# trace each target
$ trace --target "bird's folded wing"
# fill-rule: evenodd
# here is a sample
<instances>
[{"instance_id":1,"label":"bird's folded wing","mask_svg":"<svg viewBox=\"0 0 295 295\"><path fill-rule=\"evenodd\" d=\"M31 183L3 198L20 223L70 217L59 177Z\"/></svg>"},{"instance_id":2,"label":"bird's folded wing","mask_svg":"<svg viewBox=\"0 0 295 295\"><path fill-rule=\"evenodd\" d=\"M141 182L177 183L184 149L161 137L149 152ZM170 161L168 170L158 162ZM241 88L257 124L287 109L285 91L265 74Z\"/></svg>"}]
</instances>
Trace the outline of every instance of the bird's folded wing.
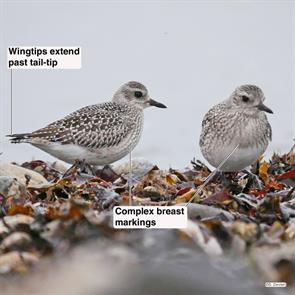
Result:
<instances>
[{"instance_id":1,"label":"bird's folded wing","mask_svg":"<svg viewBox=\"0 0 295 295\"><path fill-rule=\"evenodd\" d=\"M59 142L62 144L75 144L86 147L95 149L114 146L119 144L127 136L131 129L132 125L125 115L118 111L114 110L95 110L91 112L78 113L76 112L69 115L63 119L50 124L46 127L38 130L30 134L30 138L41 139L53 142Z\"/></svg>"}]
</instances>

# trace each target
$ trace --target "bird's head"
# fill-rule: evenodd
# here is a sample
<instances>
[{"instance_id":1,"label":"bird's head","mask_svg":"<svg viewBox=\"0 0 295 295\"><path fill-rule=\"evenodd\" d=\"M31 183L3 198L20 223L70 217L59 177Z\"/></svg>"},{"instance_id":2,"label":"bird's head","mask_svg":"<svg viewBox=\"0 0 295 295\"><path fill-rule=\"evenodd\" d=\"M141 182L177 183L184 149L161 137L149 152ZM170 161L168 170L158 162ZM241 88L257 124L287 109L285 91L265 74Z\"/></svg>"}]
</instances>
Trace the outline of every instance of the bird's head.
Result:
<instances>
[{"instance_id":1,"label":"bird's head","mask_svg":"<svg viewBox=\"0 0 295 295\"><path fill-rule=\"evenodd\" d=\"M147 88L142 84L138 82L132 81L121 86L118 90L114 95L112 100L114 101L112 102L123 103L129 103L134 105L142 109L143 109L150 106L155 106L161 108L166 108L166 106L165 105L150 98Z\"/></svg>"},{"instance_id":2,"label":"bird's head","mask_svg":"<svg viewBox=\"0 0 295 295\"><path fill-rule=\"evenodd\" d=\"M265 112L269 113L273 113L273 111L265 105L264 106L263 102L265 99L265 97L261 89L258 87L254 85L250 85L246 84L248 85L243 85L236 88L234 92L233 92L228 100L228 104L229 103L231 107L235 108L238 110L242 110L246 113L251 115L252 114L256 114L262 111Z\"/></svg>"}]
</instances>

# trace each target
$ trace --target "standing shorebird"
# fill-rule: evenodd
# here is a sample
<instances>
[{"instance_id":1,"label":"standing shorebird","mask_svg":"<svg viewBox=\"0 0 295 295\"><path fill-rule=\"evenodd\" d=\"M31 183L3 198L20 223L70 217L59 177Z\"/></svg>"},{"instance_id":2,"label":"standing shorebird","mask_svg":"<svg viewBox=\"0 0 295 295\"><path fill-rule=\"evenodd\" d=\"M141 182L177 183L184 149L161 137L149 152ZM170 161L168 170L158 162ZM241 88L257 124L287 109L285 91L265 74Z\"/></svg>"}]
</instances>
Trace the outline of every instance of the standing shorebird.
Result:
<instances>
[{"instance_id":1,"label":"standing shorebird","mask_svg":"<svg viewBox=\"0 0 295 295\"><path fill-rule=\"evenodd\" d=\"M54 122L45 127L31 133L9 135L12 143L29 143L65 162L73 164L79 161L91 165L100 166L110 164L122 158L134 149L139 141L142 132L144 119L143 110L149 106L155 106L161 108L166 108L166 106L150 98L147 88L139 82L132 81L125 84L114 94L112 101L85 107L72 113L60 120Z\"/></svg>"},{"instance_id":2,"label":"standing shorebird","mask_svg":"<svg viewBox=\"0 0 295 295\"><path fill-rule=\"evenodd\" d=\"M241 170L249 166L257 160L265 151L272 136L272 132L271 127L267 119L265 112L272 113L274 112L263 104L265 98L261 89L254 85L242 85L235 90L228 99L216 105L207 112L202 122L202 131L199 143L202 154L212 166L217 167L223 162L232 151L236 148L234 152L220 168L219 170L225 172L232 172Z\"/></svg>"}]
</instances>

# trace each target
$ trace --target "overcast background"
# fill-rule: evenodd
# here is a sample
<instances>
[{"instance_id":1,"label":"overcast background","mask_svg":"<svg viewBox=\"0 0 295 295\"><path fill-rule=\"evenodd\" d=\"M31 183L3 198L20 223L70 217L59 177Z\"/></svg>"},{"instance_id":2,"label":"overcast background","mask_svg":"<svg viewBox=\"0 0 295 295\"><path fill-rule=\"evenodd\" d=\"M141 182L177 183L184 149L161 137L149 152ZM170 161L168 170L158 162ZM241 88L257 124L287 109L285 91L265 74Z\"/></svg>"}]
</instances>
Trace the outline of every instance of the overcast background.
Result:
<instances>
[{"instance_id":1,"label":"overcast background","mask_svg":"<svg viewBox=\"0 0 295 295\"><path fill-rule=\"evenodd\" d=\"M78 70L14 70L13 75L13 133L33 131L83 106L109 100L120 85L130 80L140 81L147 86L152 97L168 105L167 109L150 108L145 110L145 127L140 143L134 151L134 156L143 157L165 168L170 166L181 168L187 165L194 156L203 160L198 147L201 121L206 111L211 107L227 97L239 85L247 83L256 84L262 88L266 97L265 104L274 110L274 114L268 116L273 128L273 141L266 152L268 156L272 151L283 152L288 151L292 145L295 131L294 42L295 31L294 20L294 1L145 1L1 1L1 68L0 151L2 160L22 162L33 159L54 160L49 155L27 144L10 145L4 135L10 133L10 73L6 66L6 50L9 45L82 46L82 68Z\"/></svg>"}]
</instances>

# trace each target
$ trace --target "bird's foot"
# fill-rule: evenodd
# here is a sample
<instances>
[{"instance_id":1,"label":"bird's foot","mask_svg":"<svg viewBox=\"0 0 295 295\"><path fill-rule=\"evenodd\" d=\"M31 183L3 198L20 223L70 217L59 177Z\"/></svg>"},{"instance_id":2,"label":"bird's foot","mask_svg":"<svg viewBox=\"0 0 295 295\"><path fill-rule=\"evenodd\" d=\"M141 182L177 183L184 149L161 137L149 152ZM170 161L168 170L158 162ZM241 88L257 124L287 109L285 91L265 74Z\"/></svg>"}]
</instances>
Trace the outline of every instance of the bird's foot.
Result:
<instances>
[{"instance_id":1,"label":"bird's foot","mask_svg":"<svg viewBox=\"0 0 295 295\"><path fill-rule=\"evenodd\" d=\"M259 190L262 190L263 188L263 184L259 177L255 174L254 174L248 170L243 170L244 173L248 175L248 180L242 192L245 193L247 193L251 187L253 187Z\"/></svg>"},{"instance_id":2,"label":"bird's foot","mask_svg":"<svg viewBox=\"0 0 295 295\"><path fill-rule=\"evenodd\" d=\"M81 174L87 174L93 176L95 176L95 172L93 168L90 164L86 163L85 160L76 160L74 164L64 173L62 178L63 178L67 177L76 173Z\"/></svg>"},{"instance_id":3,"label":"bird's foot","mask_svg":"<svg viewBox=\"0 0 295 295\"><path fill-rule=\"evenodd\" d=\"M234 193L235 194L240 193L241 189L241 188L237 182L236 179L236 172L223 172L220 180L221 184L224 188L230 192Z\"/></svg>"},{"instance_id":4,"label":"bird's foot","mask_svg":"<svg viewBox=\"0 0 295 295\"><path fill-rule=\"evenodd\" d=\"M205 183L206 185L211 183L214 182L219 182L224 183L222 182L226 181L226 178L222 172L218 170L216 170L211 173L213 174L209 174L211 175L206 179Z\"/></svg>"},{"instance_id":5,"label":"bird's foot","mask_svg":"<svg viewBox=\"0 0 295 295\"><path fill-rule=\"evenodd\" d=\"M199 171L205 168L206 169L211 173L211 171L204 163L199 160L196 160L194 157L191 161L192 167L193 165L194 170Z\"/></svg>"},{"instance_id":6,"label":"bird's foot","mask_svg":"<svg viewBox=\"0 0 295 295\"><path fill-rule=\"evenodd\" d=\"M222 172L218 170L215 170L212 175L208 179L205 183L206 183L206 185L212 182L218 182L226 189L230 191L237 191L237 185L232 179L233 177L231 172L230 174L228 173Z\"/></svg>"}]
</instances>

